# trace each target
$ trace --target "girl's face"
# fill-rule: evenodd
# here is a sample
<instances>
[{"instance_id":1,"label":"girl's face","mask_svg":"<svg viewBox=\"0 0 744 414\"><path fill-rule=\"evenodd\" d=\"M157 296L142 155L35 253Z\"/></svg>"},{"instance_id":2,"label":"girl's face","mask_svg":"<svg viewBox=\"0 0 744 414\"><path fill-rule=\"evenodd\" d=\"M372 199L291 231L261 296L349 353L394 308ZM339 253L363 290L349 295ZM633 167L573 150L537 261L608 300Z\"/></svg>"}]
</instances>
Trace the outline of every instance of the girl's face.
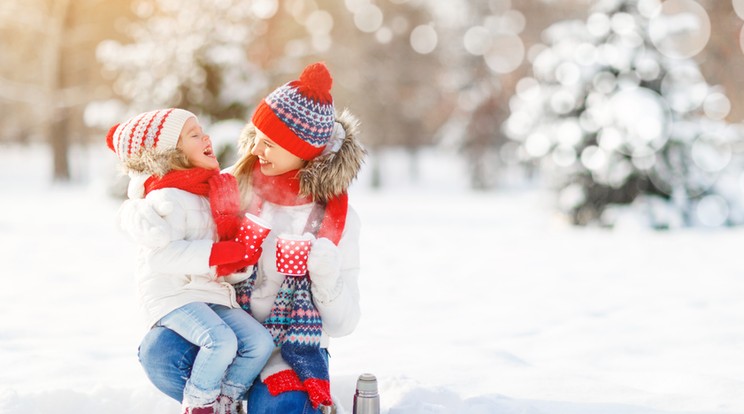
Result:
<instances>
[{"instance_id":1,"label":"girl's face","mask_svg":"<svg viewBox=\"0 0 744 414\"><path fill-rule=\"evenodd\" d=\"M177 146L184 153L190 164L194 167L209 169L219 169L219 163L214 153L210 137L204 133L196 118L190 117L185 123L182 129Z\"/></svg>"},{"instance_id":2,"label":"girl's face","mask_svg":"<svg viewBox=\"0 0 744 414\"><path fill-rule=\"evenodd\" d=\"M257 129L256 132L256 141L251 153L258 157L261 171L265 176L275 176L283 174L290 171L298 169L304 166L305 161L284 149L267 137L264 133Z\"/></svg>"}]
</instances>

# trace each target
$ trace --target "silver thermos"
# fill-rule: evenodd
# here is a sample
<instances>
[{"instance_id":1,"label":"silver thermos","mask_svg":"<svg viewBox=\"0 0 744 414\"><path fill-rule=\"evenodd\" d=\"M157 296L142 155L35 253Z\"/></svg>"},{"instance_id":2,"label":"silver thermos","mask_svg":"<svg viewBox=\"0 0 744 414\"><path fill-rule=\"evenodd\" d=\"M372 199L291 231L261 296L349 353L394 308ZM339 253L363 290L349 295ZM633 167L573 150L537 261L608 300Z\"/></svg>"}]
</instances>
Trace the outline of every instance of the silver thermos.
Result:
<instances>
[{"instance_id":1,"label":"silver thermos","mask_svg":"<svg viewBox=\"0 0 744 414\"><path fill-rule=\"evenodd\" d=\"M373 374L365 373L358 378L356 390L353 402L353 414L380 414L380 403L376 378Z\"/></svg>"}]
</instances>

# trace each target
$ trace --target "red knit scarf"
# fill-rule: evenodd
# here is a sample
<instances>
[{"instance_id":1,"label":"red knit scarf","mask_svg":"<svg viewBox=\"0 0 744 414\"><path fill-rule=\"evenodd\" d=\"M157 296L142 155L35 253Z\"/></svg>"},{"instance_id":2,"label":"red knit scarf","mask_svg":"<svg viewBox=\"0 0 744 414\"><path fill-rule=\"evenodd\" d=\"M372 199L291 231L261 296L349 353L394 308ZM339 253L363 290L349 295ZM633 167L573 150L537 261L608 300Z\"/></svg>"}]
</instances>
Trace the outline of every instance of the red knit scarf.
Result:
<instances>
[{"instance_id":1,"label":"red knit scarf","mask_svg":"<svg viewBox=\"0 0 744 414\"><path fill-rule=\"evenodd\" d=\"M313 201L311 196L300 197L300 182L298 178L298 170L293 170L277 176L266 176L260 170L260 165L256 162L251 177L254 194L248 209L252 214L259 215L263 200L282 206L293 206L307 204ZM345 226L348 207L348 195L344 193L327 201L325 208L325 213L317 235L318 238L327 238L337 245L339 242Z\"/></svg>"},{"instance_id":2,"label":"red knit scarf","mask_svg":"<svg viewBox=\"0 0 744 414\"><path fill-rule=\"evenodd\" d=\"M209 193L209 185L208 181L211 177L219 174L219 169L209 170L202 168L192 168L184 170L173 170L161 177L151 176L144 182L145 191L145 195L154 190L165 188L176 188L198 195L207 197Z\"/></svg>"}]
</instances>

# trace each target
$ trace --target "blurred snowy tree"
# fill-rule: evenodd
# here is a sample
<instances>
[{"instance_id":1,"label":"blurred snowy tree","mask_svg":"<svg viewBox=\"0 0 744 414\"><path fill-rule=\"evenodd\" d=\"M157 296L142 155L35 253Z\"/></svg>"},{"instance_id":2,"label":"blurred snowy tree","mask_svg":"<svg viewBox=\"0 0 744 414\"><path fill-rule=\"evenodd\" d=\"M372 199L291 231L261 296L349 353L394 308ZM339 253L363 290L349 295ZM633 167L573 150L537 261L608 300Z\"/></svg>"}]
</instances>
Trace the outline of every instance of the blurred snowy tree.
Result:
<instances>
[{"instance_id":1,"label":"blurred snowy tree","mask_svg":"<svg viewBox=\"0 0 744 414\"><path fill-rule=\"evenodd\" d=\"M340 104L345 96L350 100L347 106L360 118L364 132L364 142L371 151L370 163L374 186L383 186L380 170L385 167L376 153L384 148L403 147L409 152L409 172L414 182L418 174L417 151L421 146L432 145L434 133L446 118L447 101L439 85L442 69L438 53L440 38L426 0L392 0L376 1L348 0L344 2L345 10L334 10L338 17L332 53L329 59L335 69L334 96Z\"/></svg>"},{"instance_id":2,"label":"blurred snowy tree","mask_svg":"<svg viewBox=\"0 0 744 414\"><path fill-rule=\"evenodd\" d=\"M558 205L577 224L597 223L612 226L631 220L646 226L661 228L701 225L734 225L744 222L741 189L739 185L741 129L724 122L731 105L720 88L710 85L704 80L697 63L691 58L704 48L710 33L710 24L703 8L692 0L670 0L662 4L657 0L599 0L586 21L565 21L554 24L544 32L545 45L533 61L533 77L522 78L510 103L512 113L504 126L506 134L520 144L520 153L525 161L538 163L547 177L559 188Z\"/></svg>"},{"instance_id":3,"label":"blurred snowy tree","mask_svg":"<svg viewBox=\"0 0 744 414\"><path fill-rule=\"evenodd\" d=\"M44 0L10 1L0 3L0 36L3 40L0 71L0 107L4 116L0 124L0 142L10 141L23 142L41 141L49 145L52 155L52 178L57 181L68 181L71 177L71 163L69 159L69 149L73 144L85 141L85 129L81 121L81 114L85 105L91 100L98 76L91 50L95 45L92 36L102 31L97 16L106 15L117 8L106 4L104 0Z\"/></svg>"},{"instance_id":4,"label":"blurred snowy tree","mask_svg":"<svg viewBox=\"0 0 744 414\"><path fill-rule=\"evenodd\" d=\"M255 105L267 83L262 71L248 58L248 47L257 38L263 35L267 28L266 19L270 19L277 11L278 2L273 0L223 0L219 1L201 0L182 2L171 0L138 0L132 6L137 19L122 24L122 31L132 38L132 43L123 43L113 40L100 42L96 53L105 71L115 77L114 92L124 99L127 114L159 107L178 106L219 119L234 117L245 118L247 109ZM88 121L102 128L110 124L111 116L96 110L111 107L98 105L92 108ZM113 114L120 119L126 114Z\"/></svg>"},{"instance_id":5,"label":"blurred snowy tree","mask_svg":"<svg viewBox=\"0 0 744 414\"><path fill-rule=\"evenodd\" d=\"M526 47L520 36L525 27L526 17L521 11L513 9L510 0L498 0L487 2L455 1L435 4L437 20L449 35L443 37L443 66L447 71L447 81L443 86L456 96L453 111L446 124L439 133L441 143L446 146L456 148L464 154L468 161L471 186L477 189L487 189L494 185L495 177L502 163L501 151L504 144L510 142L501 131L500 126L508 116L507 97L514 85L517 70L522 64L526 55Z\"/></svg>"}]
</instances>

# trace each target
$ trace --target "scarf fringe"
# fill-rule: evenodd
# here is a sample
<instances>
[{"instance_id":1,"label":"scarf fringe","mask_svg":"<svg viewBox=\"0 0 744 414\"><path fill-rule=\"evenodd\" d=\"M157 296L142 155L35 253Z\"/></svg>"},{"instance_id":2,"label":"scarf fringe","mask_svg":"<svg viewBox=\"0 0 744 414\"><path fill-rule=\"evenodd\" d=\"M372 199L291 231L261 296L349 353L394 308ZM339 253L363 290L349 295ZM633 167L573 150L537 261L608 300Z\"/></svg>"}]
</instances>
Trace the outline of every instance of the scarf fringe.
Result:
<instances>
[{"instance_id":1,"label":"scarf fringe","mask_svg":"<svg viewBox=\"0 0 744 414\"><path fill-rule=\"evenodd\" d=\"M293 370L282 370L268 377L263 381L272 397L285 392L296 391L306 392L312 405L316 410L320 405L329 406L333 405L330 391L330 384L328 380L316 379L312 378L302 381Z\"/></svg>"}]
</instances>

